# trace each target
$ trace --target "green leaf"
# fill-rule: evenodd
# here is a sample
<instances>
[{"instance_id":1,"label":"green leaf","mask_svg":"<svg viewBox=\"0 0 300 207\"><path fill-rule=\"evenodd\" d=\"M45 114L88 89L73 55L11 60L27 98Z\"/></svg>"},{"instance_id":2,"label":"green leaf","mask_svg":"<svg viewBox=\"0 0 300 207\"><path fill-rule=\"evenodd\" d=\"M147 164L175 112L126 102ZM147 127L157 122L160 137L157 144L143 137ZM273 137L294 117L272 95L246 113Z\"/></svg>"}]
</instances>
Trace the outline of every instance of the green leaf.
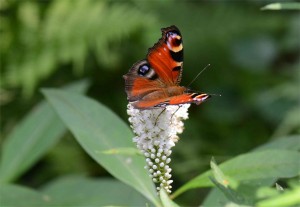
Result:
<instances>
[{"instance_id":1,"label":"green leaf","mask_svg":"<svg viewBox=\"0 0 300 207\"><path fill-rule=\"evenodd\" d=\"M178 205L173 201L169 198L168 194L166 193L164 189L161 189L160 192L160 196L162 203L164 207L179 207L179 205Z\"/></svg>"},{"instance_id":2,"label":"green leaf","mask_svg":"<svg viewBox=\"0 0 300 207\"><path fill-rule=\"evenodd\" d=\"M220 169L228 176L238 181L247 181L263 179L274 178L285 178L294 176L299 175L299 167L300 162L299 158L300 156L299 152L294 151L280 150L270 150L264 151L253 152L241 155L234 158L220 165ZM173 195L175 197L184 192L188 190L193 188L206 187L213 186L209 179L212 174L210 170L193 179L177 190Z\"/></svg>"},{"instance_id":3,"label":"green leaf","mask_svg":"<svg viewBox=\"0 0 300 207\"><path fill-rule=\"evenodd\" d=\"M43 206L47 205L50 201L50 199L48 195L44 194L41 193L28 188L22 187L17 185L5 184L0 184L0 203L2 207L8 206L7 207L15 206L19 207L38 206Z\"/></svg>"},{"instance_id":4,"label":"green leaf","mask_svg":"<svg viewBox=\"0 0 300 207\"><path fill-rule=\"evenodd\" d=\"M245 198L238 192L233 189L229 186L225 186L221 183L216 180L215 178L211 178L211 180L215 185L227 198L227 199L236 204L247 204L247 202Z\"/></svg>"},{"instance_id":5,"label":"green leaf","mask_svg":"<svg viewBox=\"0 0 300 207\"><path fill-rule=\"evenodd\" d=\"M288 3L272 3L265 6L260 9L262 10L300 10L300 3L292 2Z\"/></svg>"},{"instance_id":6,"label":"green leaf","mask_svg":"<svg viewBox=\"0 0 300 207\"><path fill-rule=\"evenodd\" d=\"M274 207L278 206L282 207L291 206L296 206L300 204L300 186L299 186L291 190L284 192L283 193L269 199L263 200L257 203L257 206L260 207Z\"/></svg>"},{"instance_id":7,"label":"green leaf","mask_svg":"<svg viewBox=\"0 0 300 207\"><path fill-rule=\"evenodd\" d=\"M133 134L127 125L109 109L93 100L77 94L73 94L58 90L44 90L43 92L50 103L77 140L89 155L100 164L115 177L125 183L131 186L140 192L152 202L157 205L159 203L154 186L147 172L144 168L146 163L142 156L132 154L128 155L120 154L107 154L102 152L114 149L115 148L133 148L134 146L132 140Z\"/></svg>"},{"instance_id":8,"label":"green leaf","mask_svg":"<svg viewBox=\"0 0 300 207\"><path fill-rule=\"evenodd\" d=\"M210 203L210 205L217 206L221 203L226 203L226 206L236 205L237 206L252 206L255 204L256 196L256 192L258 188L264 184L269 184L274 179L255 180L251 180L251 182L243 182L239 183L235 180L229 177L223 173L216 163L212 159L211 166L214 177L210 177L211 181L214 183L218 190L223 193L226 197L222 196L219 194L212 194L215 196L208 198L213 201L205 200L205 204Z\"/></svg>"},{"instance_id":9,"label":"green leaf","mask_svg":"<svg viewBox=\"0 0 300 207\"><path fill-rule=\"evenodd\" d=\"M252 206L246 205L234 203L232 202L228 202L230 203L225 203L227 204L223 206L227 207L254 207Z\"/></svg>"},{"instance_id":10,"label":"green leaf","mask_svg":"<svg viewBox=\"0 0 300 207\"><path fill-rule=\"evenodd\" d=\"M277 138L277 139L260 146L259 147L254 150L256 151L261 151L271 149L276 149L289 150L300 151L300 135L290 135L292 136Z\"/></svg>"},{"instance_id":11,"label":"green leaf","mask_svg":"<svg viewBox=\"0 0 300 207\"><path fill-rule=\"evenodd\" d=\"M268 186L272 185L275 181L277 179L271 178L270 179L266 179L252 180L249 182L245 182L240 185L237 190L240 193L242 193L242 195L247 202L252 201L255 199L255 195L256 189L260 188L262 186ZM201 206L205 207L208 206L225 206L225 204L230 202L230 200L223 194L221 190L215 187L216 188L213 188L209 194L205 199Z\"/></svg>"},{"instance_id":12,"label":"green leaf","mask_svg":"<svg viewBox=\"0 0 300 207\"><path fill-rule=\"evenodd\" d=\"M205 199L201 206L205 207L220 206L224 206L228 201L228 200L224 194L217 188L215 188L217 187L213 188Z\"/></svg>"},{"instance_id":13,"label":"green leaf","mask_svg":"<svg viewBox=\"0 0 300 207\"><path fill-rule=\"evenodd\" d=\"M43 187L40 192L20 186L7 184L0 185L0 200L1 206L16 206L20 207L37 206L51 207L58 206L94 207L103 206L150 206L147 200L132 188L116 180L110 179L96 179L86 178L79 176L70 176L61 178L50 183Z\"/></svg>"},{"instance_id":14,"label":"green leaf","mask_svg":"<svg viewBox=\"0 0 300 207\"><path fill-rule=\"evenodd\" d=\"M211 166L212 173L216 182L221 183L219 184L225 187L225 188L229 186L229 183L232 185L230 186L237 187L238 184L236 183L230 182L230 178L229 178L226 176L224 174L218 166L214 158L213 157L210 163L210 167Z\"/></svg>"},{"instance_id":15,"label":"green leaf","mask_svg":"<svg viewBox=\"0 0 300 207\"><path fill-rule=\"evenodd\" d=\"M35 107L15 128L12 133L8 136L3 145L3 147L0 165L0 183L10 182L14 180L29 168L47 152L50 148L54 146L61 136L65 133L66 129L49 104L43 101ZM65 88L68 90L83 93L87 88L89 84L85 81L80 81Z\"/></svg>"},{"instance_id":16,"label":"green leaf","mask_svg":"<svg viewBox=\"0 0 300 207\"><path fill-rule=\"evenodd\" d=\"M227 198L229 200L235 204L243 204L243 205L247 204L251 204L252 202L244 196L243 196L241 192L237 190L237 188L239 184L234 180L230 178L223 173L216 163L214 159L212 159L210 165L211 165L212 173L214 177L210 177L211 180L219 190L223 192L223 193Z\"/></svg>"},{"instance_id":17,"label":"green leaf","mask_svg":"<svg viewBox=\"0 0 300 207\"><path fill-rule=\"evenodd\" d=\"M291 150L300 151L300 136L298 135L293 135L291 136L279 138L263 145L255 149L255 151L261 151L265 150L274 149ZM226 203L230 201L223 195L221 191L216 188L214 188L209 194L206 198L202 205L205 206L218 206ZM251 186L255 185L257 189L258 188L262 186L271 186L276 180L276 178L272 178L270 179L266 179L264 180L260 179L256 181L251 180ZM249 187L249 185L246 186Z\"/></svg>"},{"instance_id":18,"label":"green leaf","mask_svg":"<svg viewBox=\"0 0 300 207\"><path fill-rule=\"evenodd\" d=\"M142 153L136 148L114 148L112 149L100 152L98 153L111 154L116 154L131 155L138 155L142 156Z\"/></svg>"},{"instance_id":19,"label":"green leaf","mask_svg":"<svg viewBox=\"0 0 300 207\"><path fill-rule=\"evenodd\" d=\"M51 199L51 203L47 206L72 206L81 207L92 206L96 207L101 206L144 206L149 205L149 201L136 191L132 188L116 180L112 179L95 179L87 178L79 176L67 176L54 181L50 183L43 187L42 192L48 195Z\"/></svg>"}]
</instances>

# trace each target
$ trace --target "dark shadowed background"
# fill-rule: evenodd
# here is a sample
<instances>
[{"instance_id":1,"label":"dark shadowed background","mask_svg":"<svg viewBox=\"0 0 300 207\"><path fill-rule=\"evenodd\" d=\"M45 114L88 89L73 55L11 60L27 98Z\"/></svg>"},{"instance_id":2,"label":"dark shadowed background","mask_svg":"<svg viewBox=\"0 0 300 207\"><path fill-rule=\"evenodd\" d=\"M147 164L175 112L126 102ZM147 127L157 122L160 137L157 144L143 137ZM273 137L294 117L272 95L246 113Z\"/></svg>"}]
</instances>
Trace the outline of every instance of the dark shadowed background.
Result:
<instances>
[{"instance_id":1,"label":"dark shadowed background","mask_svg":"<svg viewBox=\"0 0 300 207\"><path fill-rule=\"evenodd\" d=\"M76 80L87 79L91 82L87 95L107 106L127 122L126 106L127 102L122 77L136 61L145 58L147 51L161 36L160 29L174 24L182 31L184 46L184 67L182 85L187 85L208 64L212 64L191 86L195 91L220 94L221 98L217 96L200 106L193 105L190 109L190 117L185 123L185 130L173 152L172 164L175 189L182 184L206 169L212 156L221 162L235 155L247 152L261 144L277 137L299 132L299 92L300 18L299 13L292 11L263 11L259 9L271 1L164 1L82 1L25 1L3 0L0 5L1 35L0 49L1 59L1 89L0 93L1 115L1 142L14 128L23 117L40 101L44 99L40 92L40 88L60 87ZM58 176L66 174L82 173L92 176L111 176L86 155L70 134L66 134L44 158L16 182L32 186L39 186ZM179 199L194 199L194 203L199 203L207 192L194 190L194 194L184 195Z\"/></svg>"}]
</instances>

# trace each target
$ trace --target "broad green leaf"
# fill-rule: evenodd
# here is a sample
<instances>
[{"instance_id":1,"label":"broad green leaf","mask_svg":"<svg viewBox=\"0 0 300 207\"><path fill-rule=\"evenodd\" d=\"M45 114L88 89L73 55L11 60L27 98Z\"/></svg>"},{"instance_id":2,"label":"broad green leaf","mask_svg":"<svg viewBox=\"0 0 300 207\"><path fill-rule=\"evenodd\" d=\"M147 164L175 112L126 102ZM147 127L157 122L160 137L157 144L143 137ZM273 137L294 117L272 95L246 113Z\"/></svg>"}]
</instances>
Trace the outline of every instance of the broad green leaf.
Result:
<instances>
[{"instance_id":1,"label":"broad green leaf","mask_svg":"<svg viewBox=\"0 0 300 207\"><path fill-rule=\"evenodd\" d=\"M179 205L178 205L173 201L172 201L168 195L165 191L166 190L161 189L163 190L160 190L160 196L162 203L164 207L179 207Z\"/></svg>"},{"instance_id":2,"label":"broad green leaf","mask_svg":"<svg viewBox=\"0 0 300 207\"><path fill-rule=\"evenodd\" d=\"M272 3L265 6L260 9L262 10L300 10L300 3L292 2L288 2L284 3Z\"/></svg>"},{"instance_id":3,"label":"broad green leaf","mask_svg":"<svg viewBox=\"0 0 300 207\"><path fill-rule=\"evenodd\" d=\"M230 182L230 178L229 178L225 175L224 174L218 166L214 158L213 157L210 163L211 168L212 172L212 176L213 175L216 182L221 183L219 184L225 187L225 188L229 186L229 184L232 186L236 187L237 185L237 183L234 183Z\"/></svg>"},{"instance_id":4,"label":"broad green leaf","mask_svg":"<svg viewBox=\"0 0 300 207\"><path fill-rule=\"evenodd\" d=\"M35 107L15 128L12 133L8 136L3 145L0 166L0 183L10 182L14 180L29 168L52 147L55 145L55 144L66 131L64 124L62 123L48 103L43 101ZM88 84L86 81L81 81L70 85L65 88L67 90L82 93L87 90Z\"/></svg>"},{"instance_id":5,"label":"broad green leaf","mask_svg":"<svg viewBox=\"0 0 300 207\"><path fill-rule=\"evenodd\" d=\"M224 205L230 201L226 198L226 197L219 189L215 187L210 192L206 197L204 201L201 205L201 206L205 207L222 206L226 206Z\"/></svg>"},{"instance_id":6,"label":"broad green leaf","mask_svg":"<svg viewBox=\"0 0 300 207\"><path fill-rule=\"evenodd\" d=\"M216 179L212 178L211 179L211 180L220 191L225 195L227 199L233 203L238 204L247 205L245 204L250 204L250 200L249 202L242 194L237 191L233 189L229 186L225 186L221 183L219 183Z\"/></svg>"},{"instance_id":7,"label":"broad green leaf","mask_svg":"<svg viewBox=\"0 0 300 207\"><path fill-rule=\"evenodd\" d=\"M254 200L255 194L256 189L260 188L262 186L268 186L272 185L275 181L277 179L271 178L270 179L266 179L252 180L249 182L245 182L245 185L239 186L238 191L239 192L245 192L243 194L246 200ZM225 206L225 204L230 202L230 200L223 194L221 190L215 187L211 190L209 194L205 199L201 206L205 207L214 206Z\"/></svg>"},{"instance_id":8,"label":"broad green leaf","mask_svg":"<svg viewBox=\"0 0 300 207\"><path fill-rule=\"evenodd\" d=\"M100 152L98 153L111 154L116 154L131 155L138 155L142 156L142 153L136 148L114 148L112 149Z\"/></svg>"},{"instance_id":9,"label":"broad green leaf","mask_svg":"<svg viewBox=\"0 0 300 207\"><path fill-rule=\"evenodd\" d=\"M230 203L226 203L226 205L223 206L225 207L254 207L252 206L246 205L234 203L233 202L228 202Z\"/></svg>"},{"instance_id":10,"label":"broad green leaf","mask_svg":"<svg viewBox=\"0 0 300 207\"><path fill-rule=\"evenodd\" d=\"M291 190L284 192L283 193L269 199L263 200L257 203L257 206L260 207L273 207L278 206L282 207L293 206L299 206L300 202L300 186L297 187Z\"/></svg>"},{"instance_id":11,"label":"broad green leaf","mask_svg":"<svg viewBox=\"0 0 300 207\"><path fill-rule=\"evenodd\" d=\"M13 207L11 206L20 207L39 206L43 206L47 205L50 201L50 199L48 195L35 191L31 189L16 185L6 184L0 184L0 201L1 207Z\"/></svg>"},{"instance_id":12,"label":"broad green leaf","mask_svg":"<svg viewBox=\"0 0 300 207\"><path fill-rule=\"evenodd\" d=\"M261 151L271 149L276 149L291 150L300 151L300 135L293 135L291 136L278 138L275 140L267 143L255 149L255 151Z\"/></svg>"},{"instance_id":13,"label":"broad green leaf","mask_svg":"<svg viewBox=\"0 0 300 207\"><path fill-rule=\"evenodd\" d=\"M220 201L228 206L228 204L235 204L239 206L254 206L256 199L256 192L258 188L264 184L269 184L273 180L269 179L254 181L256 180L251 180L251 182L243 182L239 183L235 180L229 177L223 173L216 163L212 159L211 164L212 172L214 177L210 177L211 180L220 192L222 192L226 197L220 196L220 194L214 194L214 196L219 196L214 198L210 197L214 201L205 201L205 203L212 203L216 206L220 205Z\"/></svg>"},{"instance_id":14,"label":"broad green leaf","mask_svg":"<svg viewBox=\"0 0 300 207\"><path fill-rule=\"evenodd\" d=\"M116 180L110 179L93 179L76 176L70 176L61 178L50 183L45 186L39 191L34 190L20 186L7 184L0 185L0 201L1 207L10 206L24 207L35 206L51 207L58 206L94 207L103 206L151 206L145 198L132 188Z\"/></svg>"},{"instance_id":15,"label":"broad green leaf","mask_svg":"<svg viewBox=\"0 0 300 207\"><path fill-rule=\"evenodd\" d=\"M212 159L210 164L212 172L212 173L214 177L210 177L210 179L219 190L226 196L228 200L232 202L232 203L245 205L246 204L251 204L253 203L251 199L247 199L237 188L239 184L234 180L225 175L222 171L217 164L214 159Z\"/></svg>"},{"instance_id":16,"label":"broad green leaf","mask_svg":"<svg viewBox=\"0 0 300 207\"><path fill-rule=\"evenodd\" d=\"M146 163L142 156L140 156L133 154L108 154L103 152L118 148L131 148L135 147L132 141L133 134L127 125L109 109L93 100L80 95L57 90L44 90L43 92L50 103L77 140L89 155L100 164L115 177L125 183L131 186L140 192L152 202L157 205L159 204L158 198L156 194L154 186L147 172L144 168Z\"/></svg>"},{"instance_id":17,"label":"broad green leaf","mask_svg":"<svg viewBox=\"0 0 300 207\"><path fill-rule=\"evenodd\" d=\"M149 201L144 197L132 188L126 185L119 181L112 179L97 179L87 178L79 176L69 176L61 178L50 183L43 187L42 192L47 195L51 198L51 203L47 206L70 206L83 207L90 206L88 207L109 206L149 206Z\"/></svg>"},{"instance_id":18,"label":"broad green leaf","mask_svg":"<svg viewBox=\"0 0 300 207\"><path fill-rule=\"evenodd\" d=\"M265 150L274 149L291 150L300 151L300 136L298 135L293 135L291 136L279 138L271 142L265 144L255 149L255 151L261 151ZM230 201L223 195L221 191L216 188L215 188L213 189L212 189L208 196L206 198L202 205L205 206L218 206L226 203ZM258 188L262 186L271 186L277 180L273 178L269 179L265 179L265 180L260 179L256 182L252 180L250 185L254 185L258 187L255 188Z\"/></svg>"},{"instance_id":19,"label":"broad green leaf","mask_svg":"<svg viewBox=\"0 0 300 207\"><path fill-rule=\"evenodd\" d=\"M269 150L267 151L263 151L253 152L241 155L234 158L220 165L220 169L228 176L238 181L247 181L263 179L274 178L285 178L294 176L299 175L300 169L299 170L300 163L299 156L300 158L300 153L295 151L279 150ZM184 192L188 190L193 188L213 186L208 177L213 175L210 170L193 179L177 190L173 195L175 197Z\"/></svg>"}]
</instances>

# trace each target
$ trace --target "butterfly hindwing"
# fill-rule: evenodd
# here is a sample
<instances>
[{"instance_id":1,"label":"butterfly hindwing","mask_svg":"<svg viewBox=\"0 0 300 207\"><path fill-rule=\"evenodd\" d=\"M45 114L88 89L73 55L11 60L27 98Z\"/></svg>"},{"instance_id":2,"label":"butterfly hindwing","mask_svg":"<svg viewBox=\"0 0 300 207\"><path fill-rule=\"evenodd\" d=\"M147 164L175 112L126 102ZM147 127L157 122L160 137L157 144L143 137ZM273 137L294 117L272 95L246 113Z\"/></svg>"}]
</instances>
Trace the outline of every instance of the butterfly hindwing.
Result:
<instances>
[{"instance_id":1,"label":"butterfly hindwing","mask_svg":"<svg viewBox=\"0 0 300 207\"><path fill-rule=\"evenodd\" d=\"M123 76L125 80L125 90L127 94L129 102L130 101L136 101L141 99L147 95L148 94L158 90L163 87L163 83L158 78L156 73L153 68L151 68L147 60L142 60L133 65L129 72L125 75Z\"/></svg>"}]
</instances>

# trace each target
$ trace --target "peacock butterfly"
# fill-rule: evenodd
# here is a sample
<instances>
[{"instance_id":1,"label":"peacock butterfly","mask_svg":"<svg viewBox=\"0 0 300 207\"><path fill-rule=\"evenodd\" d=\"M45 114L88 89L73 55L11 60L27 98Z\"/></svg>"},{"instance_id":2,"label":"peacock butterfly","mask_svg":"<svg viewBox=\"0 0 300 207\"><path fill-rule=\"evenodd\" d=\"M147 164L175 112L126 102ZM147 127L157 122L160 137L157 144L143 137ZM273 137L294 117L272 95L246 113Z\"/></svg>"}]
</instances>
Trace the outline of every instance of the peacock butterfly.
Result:
<instances>
[{"instance_id":1,"label":"peacock butterfly","mask_svg":"<svg viewBox=\"0 0 300 207\"><path fill-rule=\"evenodd\" d=\"M138 109L150 109L160 107L165 107L168 105L179 105L189 103L196 103L197 105L207 100L210 96L209 94L201 93L203 94L191 92L191 90L185 87L179 85L181 79L183 67L183 45L181 33L175 25L161 29L162 33L162 37L153 47L149 49L146 59L139 61L132 66L128 73L123 76L125 80L125 89L128 101L131 102L134 107Z\"/></svg>"}]
</instances>

